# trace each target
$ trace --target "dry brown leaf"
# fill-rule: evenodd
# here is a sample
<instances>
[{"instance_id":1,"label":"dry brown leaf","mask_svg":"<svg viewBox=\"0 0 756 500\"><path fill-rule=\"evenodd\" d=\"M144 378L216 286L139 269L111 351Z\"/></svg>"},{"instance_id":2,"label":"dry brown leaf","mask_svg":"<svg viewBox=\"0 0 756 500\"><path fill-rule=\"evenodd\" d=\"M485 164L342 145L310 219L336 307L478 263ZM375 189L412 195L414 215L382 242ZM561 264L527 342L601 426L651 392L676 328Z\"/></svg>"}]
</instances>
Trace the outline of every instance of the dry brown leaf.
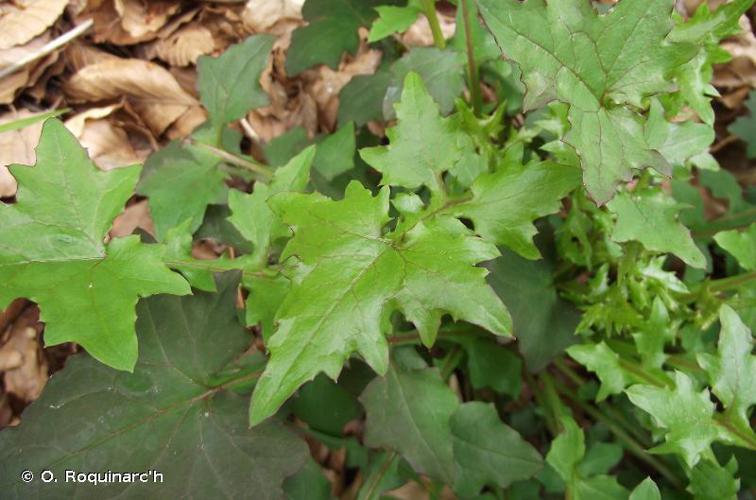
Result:
<instances>
[{"instance_id":1,"label":"dry brown leaf","mask_svg":"<svg viewBox=\"0 0 756 500\"><path fill-rule=\"evenodd\" d=\"M3 337L3 342L0 348L0 371L4 371L3 378L5 390L10 394L24 401L29 402L38 398L48 379L48 366L39 341L39 333L34 326L36 323L30 314L24 314L16 320Z\"/></svg>"},{"instance_id":2,"label":"dry brown leaf","mask_svg":"<svg viewBox=\"0 0 756 500\"><path fill-rule=\"evenodd\" d=\"M419 16L415 22L401 37L402 43L407 46L430 46L434 44L432 32L431 28L426 16ZM437 12L440 26L445 38L452 37L456 29L454 17L448 16L440 12Z\"/></svg>"},{"instance_id":3,"label":"dry brown leaf","mask_svg":"<svg viewBox=\"0 0 756 500\"><path fill-rule=\"evenodd\" d=\"M178 1L170 0L113 0L114 8L121 18L121 25L125 31L136 38L143 38L146 36L157 36L157 32L165 25L171 15L178 11L180 4Z\"/></svg>"},{"instance_id":4,"label":"dry brown leaf","mask_svg":"<svg viewBox=\"0 0 756 500\"><path fill-rule=\"evenodd\" d=\"M83 131L79 139L82 146L87 149L89 155L98 167L104 170L109 170L120 167L142 163L144 158L139 157L130 142L127 134L123 128L117 126L107 119L98 119L96 120L87 120Z\"/></svg>"},{"instance_id":5,"label":"dry brown leaf","mask_svg":"<svg viewBox=\"0 0 756 500\"><path fill-rule=\"evenodd\" d=\"M215 40L210 30L198 24L193 24L180 29L165 39L160 39L154 42L154 50L157 57L166 62L174 66L184 67L195 63L200 56L210 54L215 50Z\"/></svg>"},{"instance_id":6,"label":"dry brown leaf","mask_svg":"<svg viewBox=\"0 0 756 500\"><path fill-rule=\"evenodd\" d=\"M93 46L81 42L75 41L67 46L65 50L64 55L68 68L74 72L78 71L83 68L90 65L107 61L120 61L120 58Z\"/></svg>"},{"instance_id":7,"label":"dry brown leaf","mask_svg":"<svg viewBox=\"0 0 756 500\"><path fill-rule=\"evenodd\" d=\"M256 32L269 32L272 27L282 20L300 20L303 0L248 0L241 15L243 22L251 29Z\"/></svg>"},{"instance_id":8,"label":"dry brown leaf","mask_svg":"<svg viewBox=\"0 0 756 500\"><path fill-rule=\"evenodd\" d=\"M121 23L122 17L116 9L112 0L102 0L104 1L89 2L86 9L80 14L79 19L87 16L91 16L94 22L94 33L93 40L97 43L109 42L118 45L131 45L155 39L157 35L155 32L148 32L141 36L137 37L133 35L123 28Z\"/></svg>"},{"instance_id":9,"label":"dry brown leaf","mask_svg":"<svg viewBox=\"0 0 756 500\"><path fill-rule=\"evenodd\" d=\"M107 61L84 67L74 75L65 86L65 91L73 100L81 102L99 102L125 97L134 110L142 119L155 135L159 135L179 117L191 107L198 105L197 100L182 89L170 72L158 65L150 62L136 59L120 59L116 61Z\"/></svg>"},{"instance_id":10,"label":"dry brown leaf","mask_svg":"<svg viewBox=\"0 0 756 500\"><path fill-rule=\"evenodd\" d=\"M36 155L34 149L38 143L43 123L39 122L18 130L0 133L0 197L9 197L15 195L17 187L16 181L7 169L7 165L16 164L33 165L36 161ZM10 112L0 116L0 124L28 117L36 114L26 110L22 110L18 112Z\"/></svg>"},{"instance_id":11,"label":"dry brown leaf","mask_svg":"<svg viewBox=\"0 0 756 500\"><path fill-rule=\"evenodd\" d=\"M130 205L120 214L116 218L113 223L111 231L109 233L111 237L124 237L130 235L138 228L145 231L154 237L155 233L154 225L149 210L148 200L143 200Z\"/></svg>"},{"instance_id":12,"label":"dry brown leaf","mask_svg":"<svg viewBox=\"0 0 756 500\"><path fill-rule=\"evenodd\" d=\"M54 23L63 12L69 0L31 0L18 5L10 5L7 13L0 18L0 50L8 49L15 46L25 44L44 31Z\"/></svg>"},{"instance_id":13,"label":"dry brown leaf","mask_svg":"<svg viewBox=\"0 0 756 500\"><path fill-rule=\"evenodd\" d=\"M207 121L208 115L207 111L201 106L194 106L176 120L166 132L166 138L170 140L181 139L185 138L189 135L201 125Z\"/></svg>"},{"instance_id":14,"label":"dry brown leaf","mask_svg":"<svg viewBox=\"0 0 756 500\"><path fill-rule=\"evenodd\" d=\"M29 85L33 85L46 68L55 62L58 58L57 53L53 53L44 58L26 66L20 70L0 80L0 104L9 104L13 102L19 91L25 88ZM48 34L44 34L32 40L25 45L12 48L0 51L0 67L7 66L38 50L51 39Z\"/></svg>"}]
</instances>

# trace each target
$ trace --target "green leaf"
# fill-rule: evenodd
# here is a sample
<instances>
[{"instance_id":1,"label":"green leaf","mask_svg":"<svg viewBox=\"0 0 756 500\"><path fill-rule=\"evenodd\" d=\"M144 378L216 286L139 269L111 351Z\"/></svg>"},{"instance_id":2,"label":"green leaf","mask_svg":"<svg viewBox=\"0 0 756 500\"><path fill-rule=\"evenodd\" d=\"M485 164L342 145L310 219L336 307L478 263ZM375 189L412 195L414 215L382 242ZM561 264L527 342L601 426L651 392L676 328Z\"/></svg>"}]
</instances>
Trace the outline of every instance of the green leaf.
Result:
<instances>
[{"instance_id":1,"label":"green leaf","mask_svg":"<svg viewBox=\"0 0 756 500\"><path fill-rule=\"evenodd\" d=\"M561 207L561 199L578 186L580 182L579 173L576 169L549 162L539 162L526 165L512 164L500 166L496 172L481 174L472 185L473 199L458 205L453 209L456 216L472 219L476 232L485 238L508 247L527 259L539 259L541 255L532 240L537 231L532 222L539 217L558 212Z\"/></svg>"},{"instance_id":2,"label":"green leaf","mask_svg":"<svg viewBox=\"0 0 756 500\"><path fill-rule=\"evenodd\" d=\"M596 397L596 402L600 402L606 399L609 395L613 395L621 393L629 383L623 369L621 368L619 355L606 345L604 340L597 344L585 344L572 346L567 349L568 354L591 371L596 373L601 381L601 386Z\"/></svg>"},{"instance_id":3,"label":"green leaf","mask_svg":"<svg viewBox=\"0 0 756 500\"><path fill-rule=\"evenodd\" d=\"M738 492L740 489L740 480L736 479L735 474L737 473L738 465L734 455L727 464L723 467L715 460L702 460L689 472L690 482L687 490L694 495L695 500L734 500L738 498Z\"/></svg>"},{"instance_id":4,"label":"green leaf","mask_svg":"<svg viewBox=\"0 0 756 500\"><path fill-rule=\"evenodd\" d=\"M562 417L560 421L564 430L552 441L550 449L546 457L546 461L559 475L566 482L570 481L578 465L582 460L585 455L585 440L583 431L571 417Z\"/></svg>"},{"instance_id":5,"label":"green leaf","mask_svg":"<svg viewBox=\"0 0 756 500\"><path fill-rule=\"evenodd\" d=\"M380 6L375 9L378 13L379 18L374 21L372 26L368 35L368 42L372 43L387 37L395 33L400 33L406 30L414 23L421 12L420 8L414 5L409 5L405 7L389 6Z\"/></svg>"},{"instance_id":6,"label":"green leaf","mask_svg":"<svg viewBox=\"0 0 756 500\"><path fill-rule=\"evenodd\" d=\"M750 270L756 270L756 223L752 223L747 229L742 231L734 230L720 232L715 235L714 238L718 245L734 256L743 269Z\"/></svg>"},{"instance_id":7,"label":"green leaf","mask_svg":"<svg viewBox=\"0 0 756 500\"><path fill-rule=\"evenodd\" d=\"M373 75L356 75L342 89L339 95L338 123L342 124L352 121L358 126L364 125L370 121L383 119L383 100L392 79L392 74L387 68L381 67Z\"/></svg>"},{"instance_id":8,"label":"green leaf","mask_svg":"<svg viewBox=\"0 0 756 500\"><path fill-rule=\"evenodd\" d=\"M59 120L51 119L45 123L37 151L37 162L34 168L16 165L9 168L20 184L15 205L0 204L0 309L6 306L16 297L26 297L40 304L42 322L46 322L45 341L48 346L74 341L84 346L91 355L114 368L132 370L137 357L137 339L134 332L135 306L138 298L161 293L186 294L191 292L185 280L162 264L162 248L156 245L142 245L137 236L113 240L106 245L103 241L112 222L132 193L139 174L139 167L122 168L104 172L96 168L73 136Z\"/></svg>"},{"instance_id":9,"label":"green leaf","mask_svg":"<svg viewBox=\"0 0 756 500\"><path fill-rule=\"evenodd\" d=\"M542 458L536 449L522 438L515 430L501 422L494 405L480 402L470 402L460 406L451 417L451 429L456 470L455 491L464 497L475 496L485 485L496 485L505 488L514 482L527 479L538 473L544 464Z\"/></svg>"},{"instance_id":10,"label":"green leaf","mask_svg":"<svg viewBox=\"0 0 756 500\"><path fill-rule=\"evenodd\" d=\"M180 271L192 287L209 292L215 292L215 281L212 272L205 269L198 269L192 265L193 258L192 253L193 240L192 235L189 231L189 226L192 220L188 218L185 222L168 231L164 241L165 249L163 258L166 264Z\"/></svg>"},{"instance_id":11,"label":"green leaf","mask_svg":"<svg viewBox=\"0 0 756 500\"><path fill-rule=\"evenodd\" d=\"M655 482L649 477L647 477L631 492L629 500L662 500L661 494Z\"/></svg>"},{"instance_id":12,"label":"green leaf","mask_svg":"<svg viewBox=\"0 0 756 500\"><path fill-rule=\"evenodd\" d=\"M228 190L224 182L226 175L218 168L219 160L199 147L183 145L178 142L174 142L151 155L147 160L143 174L137 189L139 194L149 197L150 212L158 238L163 239L169 230L189 220L187 229L190 234L197 230L202 223L205 212L208 205L226 201L225 197Z\"/></svg>"},{"instance_id":13,"label":"green leaf","mask_svg":"<svg viewBox=\"0 0 756 500\"><path fill-rule=\"evenodd\" d=\"M259 82L263 71L267 65L272 46L275 40L273 36L260 34L249 37L244 42L230 46L220 57L201 56L197 61L198 83L201 101L208 111L213 128L218 131L226 124L244 117L248 111L268 104L269 100L268 96L263 90Z\"/></svg>"},{"instance_id":14,"label":"green leaf","mask_svg":"<svg viewBox=\"0 0 756 500\"><path fill-rule=\"evenodd\" d=\"M416 73L410 71L405 78L401 102L395 105L399 124L387 130L387 135L390 141L390 145L360 149L360 155L364 161L382 173L381 184L400 186L413 189L425 186L435 190L442 190L438 177L442 172L450 170L462 159L466 150L472 150L473 146L468 136L460 131L454 121L440 116L438 107L428 92L420 76Z\"/></svg>"},{"instance_id":15,"label":"green leaf","mask_svg":"<svg viewBox=\"0 0 756 500\"><path fill-rule=\"evenodd\" d=\"M552 442L550 450L546 457L547 463L556 471L566 484L567 488L567 497L576 500L618 500L627 498L628 492L617 482L616 478L605 475L596 475L588 478L582 477L579 471L579 467L585 456L585 440L583 431L570 416L563 416L560 421L564 430Z\"/></svg>"},{"instance_id":16,"label":"green leaf","mask_svg":"<svg viewBox=\"0 0 756 500\"><path fill-rule=\"evenodd\" d=\"M334 201L319 194L282 193L269 200L282 220L293 228L294 236L287 245L281 259L296 257L301 264L301 272L277 313L278 328L267 346L271 353L270 363L253 396L250 419L253 425L268 417L302 384L322 371L335 380L351 353L359 353L377 373L384 374L388 367L387 321L392 311L399 310L415 325L426 345L433 344L443 313L477 325L499 335L508 335L511 327L510 318L503 304L485 282L486 271L474 265L497 256L496 248L475 237L456 219L441 217L419 222L408 231L383 235L383 228L389 221L389 189L384 187L375 198L356 181L348 185L343 201Z\"/></svg>"},{"instance_id":17,"label":"green leaf","mask_svg":"<svg viewBox=\"0 0 756 500\"><path fill-rule=\"evenodd\" d=\"M357 500L375 500L381 498L382 493L400 486L405 482L399 474L400 457L393 451L388 452L378 452L373 455L364 471L365 480L358 494Z\"/></svg>"},{"instance_id":18,"label":"green leaf","mask_svg":"<svg viewBox=\"0 0 756 500\"><path fill-rule=\"evenodd\" d=\"M433 47L419 47L411 50L391 66L392 79L386 91L383 102L383 114L385 119L389 120L395 118L394 105L399 99L401 90L408 74L412 72L419 74L429 93L438 105L442 114L449 114L454 108L454 102L464 89L464 56L453 50L444 50Z\"/></svg>"},{"instance_id":19,"label":"green leaf","mask_svg":"<svg viewBox=\"0 0 756 500\"><path fill-rule=\"evenodd\" d=\"M451 484L454 477L454 465L450 419L459 406L458 398L443 381L435 369L403 370L392 366L384 377L375 378L359 398L367 412L365 443L371 447L383 447L397 450L416 471Z\"/></svg>"},{"instance_id":20,"label":"green leaf","mask_svg":"<svg viewBox=\"0 0 756 500\"><path fill-rule=\"evenodd\" d=\"M356 398L343 388L321 374L311 382L304 385L298 392L297 397L293 398L290 407L291 411L301 420L307 423L312 429L334 436L341 436L345 425L351 420L359 418L362 412Z\"/></svg>"},{"instance_id":21,"label":"green leaf","mask_svg":"<svg viewBox=\"0 0 756 500\"><path fill-rule=\"evenodd\" d=\"M713 420L714 408L708 389L696 393L691 377L677 370L675 380L676 384L674 389L643 385L634 385L625 390L631 402L651 415L657 426L664 430L665 443L652 449L655 453L678 453L690 468L696 465L703 455L711 456L710 445L720 434Z\"/></svg>"},{"instance_id":22,"label":"green leaf","mask_svg":"<svg viewBox=\"0 0 756 500\"><path fill-rule=\"evenodd\" d=\"M667 122L664 116L664 110L658 100L653 100L650 108L647 125L645 129L646 138L648 145L662 154L672 166L685 166L690 159L699 155L708 154L709 147L715 139L714 129L708 125L687 121L679 124Z\"/></svg>"},{"instance_id":23,"label":"green leaf","mask_svg":"<svg viewBox=\"0 0 756 500\"><path fill-rule=\"evenodd\" d=\"M274 195L285 192L299 192L305 189L309 181L310 169L316 154L315 146L310 146L293 158L284 166L276 169L269 183L255 182L253 193L249 194L234 190L229 192L228 201L232 214L228 219L235 226L242 236L253 244L252 260L261 268L267 260L271 245L276 239L285 237L290 235L290 230L269 207L268 200Z\"/></svg>"},{"instance_id":24,"label":"green leaf","mask_svg":"<svg viewBox=\"0 0 756 500\"><path fill-rule=\"evenodd\" d=\"M332 134L326 136L318 143L316 156L312 167L327 180L332 181L335 177L351 170L354 166L354 156L356 147L355 130L354 123L348 122Z\"/></svg>"},{"instance_id":25,"label":"green leaf","mask_svg":"<svg viewBox=\"0 0 756 500\"><path fill-rule=\"evenodd\" d=\"M742 428L747 430L751 428L748 412L749 408L756 403L756 356L752 355L753 343L751 332L733 309L726 305L722 305L719 314L721 327L718 344L718 351L716 355L702 353L698 355L699 364L707 371L711 386L714 393L726 409L726 414L736 421Z\"/></svg>"},{"instance_id":26,"label":"green leaf","mask_svg":"<svg viewBox=\"0 0 756 500\"><path fill-rule=\"evenodd\" d=\"M51 379L41 397L24 412L21 426L0 432L0 489L11 498L147 498L159 493L171 498L196 497L211 498L221 493L229 497L245 497L251 491L263 498L282 497L282 481L301 467L309 455L306 443L276 421L253 430L247 429L245 398L222 386L210 386L210 379L249 347L250 337L235 319L236 282L231 275L219 282L220 294L201 293L185 298L162 296L149 299L139 304L140 357L133 374L111 371L84 354L69 358L64 369ZM83 472L143 472L154 470L163 474L163 482L109 482L92 485L65 481L64 470ZM58 481L49 485L37 479L28 485L20 481L20 472L27 468L35 473L51 469Z\"/></svg>"},{"instance_id":27,"label":"green leaf","mask_svg":"<svg viewBox=\"0 0 756 500\"><path fill-rule=\"evenodd\" d=\"M369 26L376 15L374 8L380 4L390 4L395 2L383 0L307 0L302 9L303 18L308 24L295 30L292 35L291 44L288 50L286 62L286 70L289 75L295 75L315 65L323 64L336 69L344 52L355 54L359 46L358 27Z\"/></svg>"},{"instance_id":28,"label":"green leaf","mask_svg":"<svg viewBox=\"0 0 756 500\"><path fill-rule=\"evenodd\" d=\"M538 261L527 260L510 251L502 250L502 256L486 265L491 272L489 279L491 285L507 306L512 315L518 350L524 356L529 371L537 371L546 366L553 357L575 342L574 332L580 318L575 308L558 296L553 277L555 266L555 257L549 254L544 260ZM551 246L547 244L538 246L544 251Z\"/></svg>"},{"instance_id":29,"label":"green leaf","mask_svg":"<svg viewBox=\"0 0 756 500\"><path fill-rule=\"evenodd\" d=\"M729 131L737 136L747 143L747 153L750 158L756 158L756 91L752 91L749 95L749 99L745 102L749 112L749 116L744 116L739 118L729 127Z\"/></svg>"},{"instance_id":30,"label":"green leaf","mask_svg":"<svg viewBox=\"0 0 756 500\"><path fill-rule=\"evenodd\" d=\"M331 494L331 483L325 476L320 466L311 458L308 459L303 468L296 474L286 479L283 486L287 500L330 500L333 498Z\"/></svg>"},{"instance_id":31,"label":"green leaf","mask_svg":"<svg viewBox=\"0 0 756 500\"><path fill-rule=\"evenodd\" d=\"M469 372L470 381L474 389L490 388L500 393L508 395L514 399L518 399L520 392L522 363L519 357L511 351L500 345L491 339L475 335L455 335L448 339L463 346L467 355L467 365Z\"/></svg>"},{"instance_id":32,"label":"green leaf","mask_svg":"<svg viewBox=\"0 0 756 500\"><path fill-rule=\"evenodd\" d=\"M669 172L668 161L646 142L644 118L634 110L641 107L643 98L649 95L671 90L665 75L671 69L694 56L686 46L665 44L665 38L672 28L672 0L651 0L621 1L605 15L598 15L589 1L569 0L557 2L504 0L481 0L480 7L482 15L506 55L520 65L527 90L524 105L526 111L557 100L570 104L568 117L572 127L564 139L579 155L587 189L598 203L604 203L613 197L617 184L631 178L634 170L650 166L662 172Z\"/></svg>"},{"instance_id":33,"label":"green leaf","mask_svg":"<svg viewBox=\"0 0 756 500\"><path fill-rule=\"evenodd\" d=\"M671 197L659 190L646 189L633 192L622 191L606 206L618 217L611 238L616 242L639 241L647 250L673 253L679 257L688 265L698 268L705 268L706 259L693 241L689 231L677 219L679 211L686 207L679 204Z\"/></svg>"}]
</instances>

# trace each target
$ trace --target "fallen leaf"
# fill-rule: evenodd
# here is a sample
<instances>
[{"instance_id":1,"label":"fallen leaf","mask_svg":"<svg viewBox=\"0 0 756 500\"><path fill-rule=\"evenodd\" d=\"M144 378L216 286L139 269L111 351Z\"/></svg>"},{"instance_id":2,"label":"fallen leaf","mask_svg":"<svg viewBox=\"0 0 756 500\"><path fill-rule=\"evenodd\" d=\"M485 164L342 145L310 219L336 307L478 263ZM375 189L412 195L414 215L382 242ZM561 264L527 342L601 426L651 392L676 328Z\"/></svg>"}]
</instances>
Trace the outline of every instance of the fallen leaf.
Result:
<instances>
[{"instance_id":1,"label":"fallen leaf","mask_svg":"<svg viewBox=\"0 0 756 500\"><path fill-rule=\"evenodd\" d=\"M16 46L25 44L43 32L55 22L62 13L68 3L68 0L30 0L21 5L11 4L7 13L0 18L0 51Z\"/></svg>"},{"instance_id":2,"label":"fallen leaf","mask_svg":"<svg viewBox=\"0 0 756 500\"><path fill-rule=\"evenodd\" d=\"M146 36L157 36L157 32L165 25L171 15L178 10L180 5L178 1L166 0L152 0L148 2L141 0L114 0L114 8L121 18L121 25L123 29L131 35L136 38L142 39Z\"/></svg>"},{"instance_id":3,"label":"fallen leaf","mask_svg":"<svg viewBox=\"0 0 756 500\"><path fill-rule=\"evenodd\" d=\"M36 157L34 149L38 143L43 123L39 122L17 130L0 133L0 197L10 197L15 195L17 186L15 178L9 172L6 166L17 163L29 165L35 163ZM11 112L0 115L0 124L28 117L36 114L26 110L22 110L18 112Z\"/></svg>"},{"instance_id":4,"label":"fallen leaf","mask_svg":"<svg viewBox=\"0 0 756 500\"><path fill-rule=\"evenodd\" d=\"M54 63L58 58L57 53L53 53L28 65L16 72L0 80L0 104L9 104L13 102L19 91L36 82L47 67ZM10 48L4 50L0 50L0 68L7 66L37 51L51 39L48 33L35 38L24 45Z\"/></svg>"},{"instance_id":5,"label":"fallen leaf","mask_svg":"<svg viewBox=\"0 0 756 500\"><path fill-rule=\"evenodd\" d=\"M154 44L153 49L157 57L166 62L174 66L186 66L196 63L199 56L213 53L215 49L215 41L211 32L206 28L198 24L193 24L182 28L166 38L157 40Z\"/></svg>"},{"instance_id":6,"label":"fallen leaf","mask_svg":"<svg viewBox=\"0 0 756 500\"><path fill-rule=\"evenodd\" d=\"M26 402L36 400L39 396L48 379L48 366L40 344L39 333L35 327L37 323L33 314L25 313L18 318L7 331L0 346L0 371L4 371L3 380L6 392Z\"/></svg>"},{"instance_id":7,"label":"fallen leaf","mask_svg":"<svg viewBox=\"0 0 756 500\"><path fill-rule=\"evenodd\" d=\"M421 15L400 38L403 44L410 46L433 46L434 42L431 28L426 16ZM456 26L454 17L447 16L440 12L437 12L440 26L445 39L447 39L454 35Z\"/></svg>"},{"instance_id":8,"label":"fallen leaf","mask_svg":"<svg viewBox=\"0 0 756 500\"><path fill-rule=\"evenodd\" d=\"M65 86L66 93L73 100L81 102L95 102L118 99L124 96L135 111L140 116L155 135L159 135L191 107L198 105L197 100L182 89L170 72L156 64L136 59L120 59L116 61L109 60L84 67L74 75Z\"/></svg>"},{"instance_id":9,"label":"fallen leaf","mask_svg":"<svg viewBox=\"0 0 756 500\"><path fill-rule=\"evenodd\" d=\"M130 205L120 214L116 218L109 233L111 238L124 237L133 234L136 229L141 229L153 236L156 237L154 225L150 214L148 200L145 199Z\"/></svg>"},{"instance_id":10,"label":"fallen leaf","mask_svg":"<svg viewBox=\"0 0 756 500\"><path fill-rule=\"evenodd\" d=\"M266 32L281 20L301 20L301 11L304 0L248 0L241 15L244 23L256 32Z\"/></svg>"}]
</instances>

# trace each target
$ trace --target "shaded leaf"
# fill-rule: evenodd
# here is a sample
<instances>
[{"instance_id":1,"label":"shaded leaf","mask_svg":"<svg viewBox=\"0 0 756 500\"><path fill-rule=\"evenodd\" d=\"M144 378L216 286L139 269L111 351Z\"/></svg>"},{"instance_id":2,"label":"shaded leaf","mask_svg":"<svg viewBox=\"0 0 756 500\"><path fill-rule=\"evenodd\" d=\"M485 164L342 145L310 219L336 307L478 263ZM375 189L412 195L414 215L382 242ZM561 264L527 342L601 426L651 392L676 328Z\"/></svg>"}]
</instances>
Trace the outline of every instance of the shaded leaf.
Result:
<instances>
[{"instance_id":1,"label":"shaded leaf","mask_svg":"<svg viewBox=\"0 0 756 500\"><path fill-rule=\"evenodd\" d=\"M480 402L471 402L461 405L451 417L451 427L457 476L455 483L455 490L464 497L477 495L485 485L496 485L505 488L514 482L530 478L539 472L543 465L543 460L537 450L520 436L515 430L501 422L494 406Z\"/></svg>"},{"instance_id":2,"label":"shaded leaf","mask_svg":"<svg viewBox=\"0 0 756 500\"><path fill-rule=\"evenodd\" d=\"M247 348L251 338L235 320L234 299L237 283L230 275L219 283L220 293L178 298L163 296L150 299L139 305L140 360L132 374L112 371L85 355L70 357L65 369L53 378L40 399L25 411L22 425L0 433L0 475L4 493L16 498L43 497L47 498L106 497L144 498L157 492L176 498L190 496L214 497L221 491L229 497L244 497L251 491L265 498L283 497L282 481L302 466L309 454L305 443L275 421L252 431L247 427L245 398L211 383L212 377ZM63 481L67 468L78 472L131 471L157 471L163 474L163 482L110 482L97 485ZM21 483L20 471L24 469L53 471L59 482L48 484L38 480L30 484Z\"/></svg>"}]
</instances>

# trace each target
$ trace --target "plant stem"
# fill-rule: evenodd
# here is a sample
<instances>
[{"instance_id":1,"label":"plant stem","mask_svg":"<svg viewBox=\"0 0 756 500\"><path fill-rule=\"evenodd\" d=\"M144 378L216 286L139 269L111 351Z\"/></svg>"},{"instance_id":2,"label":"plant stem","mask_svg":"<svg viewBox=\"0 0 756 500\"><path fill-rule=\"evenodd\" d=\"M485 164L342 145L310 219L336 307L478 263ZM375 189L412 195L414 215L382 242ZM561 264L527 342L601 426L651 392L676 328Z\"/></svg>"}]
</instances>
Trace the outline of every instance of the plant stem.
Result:
<instances>
[{"instance_id":1,"label":"plant stem","mask_svg":"<svg viewBox=\"0 0 756 500\"><path fill-rule=\"evenodd\" d=\"M435 0L421 0L423 11L429 22L433 37L435 46L440 49L445 48L446 42L442 31L440 25L435 6Z\"/></svg>"},{"instance_id":2,"label":"plant stem","mask_svg":"<svg viewBox=\"0 0 756 500\"><path fill-rule=\"evenodd\" d=\"M721 279L713 280L709 282L709 289L714 292L720 292L739 287L740 286L751 281L756 280L756 271L753 271Z\"/></svg>"},{"instance_id":3,"label":"plant stem","mask_svg":"<svg viewBox=\"0 0 756 500\"><path fill-rule=\"evenodd\" d=\"M454 371L464 356L464 352L462 350L459 345L455 345L449 352L443 361L440 371L443 380L447 380L451 375Z\"/></svg>"},{"instance_id":4,"label":"plant stem","mask_svg":"<svg viewBox=\"0 0 756 500\"><path fill-rule=\"evenodd\" d=\"M250 171L266 179L272 178L272 172L270 168L259 163L251 161L210 145L200 142L192 140L191 143L205 150L228 163Z\"/></svg>"},{"instance_id":5,"label":"plant stem","mask_svg":"<svg viewBox=\"0 0 756 500\"><path fill-rule=\"evenodd\" d=\"M597 409L579 399L568 389L560 384L557 384L557 389L559 393L566 397L597 422L603 423L623 444L630 453L655 469L672 484L679 489L684 488L684 482L678 478L668 466L660 460L651 455L623 429L619 426L610 418Z\"/></svg>"},{"instance_id":6,"label":"plant stem","mask_svg":"<svg viewBox=\"0 0 756 500\"><path fill-rule=\"evenodd\" d=\"M482 105L482 101L479 77L479 71L475 59L473 40L472 41L471 25L468 2L471 0L460 0L462 9L465 33L465 37L468 65L468 82L474 114L480 116Z\"/></svg>"}]
</instances>

